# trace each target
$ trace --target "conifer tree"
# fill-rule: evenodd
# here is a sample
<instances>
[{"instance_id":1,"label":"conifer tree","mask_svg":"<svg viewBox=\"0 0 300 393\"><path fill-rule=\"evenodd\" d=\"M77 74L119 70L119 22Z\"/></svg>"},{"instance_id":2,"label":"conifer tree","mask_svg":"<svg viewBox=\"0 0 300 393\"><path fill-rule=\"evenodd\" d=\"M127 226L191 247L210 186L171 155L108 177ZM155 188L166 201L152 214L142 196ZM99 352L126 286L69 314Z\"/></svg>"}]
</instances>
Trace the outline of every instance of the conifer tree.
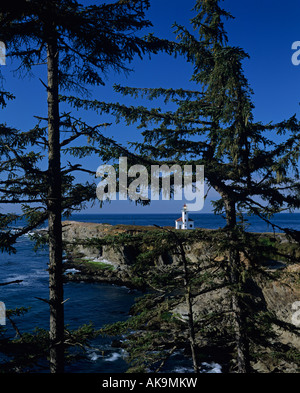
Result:
<instances>
[{"instance_id":1,"label":"conifer tree","mask_svg":"<svg viewBox=\"0 0 300 393\"><path fill-rule=\"evenodd\" d=\"M252 91L244 74L243 63L249 56L241 48L230 46L223 22L232 18L230 14L221 8L219 0L196 0L194 9L197 15L191 21L194 31L198 31L198 37L183 26L174 25L178 39L177 52L186 58L193 66L192 80L196 87L194 91L181 89L115 87L117 92L134 97L144 97L150 100L161 98L176 105L177 109L164 110L142 106L128 108L123 105L84 100L79 102L71 97L63 98L75 107L82 105L99 113L110 112L125 119L128 125L138 124L144 137L143 143L132 143L142 158L159 165L204 165L206 182L218 192L220 199L214 203L214 211L220 214L224 213L226 221L224 236L224 244L229 256L228 269L232 290L232 304L237 354L237 372L249 372L249 350L248 345L245 300L245 273L241 258L241 246L245 228L240 225L238 218L241 213L255 214L270 224L272 215L285 209L292 211L300 206L299 192L300 188L298 172L300 123L295 116L276 124L255 122L253 114ZM276 143L275 134L286 135L286 142ZM287 233L297 237L297 233L283 229Z\"/></svg>"},{"instance_id":2,"label":"conifer tree","mask_svg":"<svg viewBox=\"0 0 300 393\"><path fill-rule=\"evenodd\" d=\"M91 187L72 189L63 185L64 180L70 185L70 171L80 168L72 166L62 174L61 163L61 149L67 141L61 141L60 134L61 128L64 124L71 134L69 141L73 141L84 135L94 138L97 143L101 142L101 134L81 123L71 121L71 116L62 117L59 106L59 92L68 89L86 92L86 86L104 85L104 75L111 69L120 72L129 72L128 64L136 54L142 57L146 53L153 53L168 47L168 43L157 39L151 35L145 40L138 35L140 30L152 26L145 18L145 12L151 3L147 0L120 0L113 3L88 6L83 6L74 0L49 0L41 2L36 0L19 0L16 8L14 2L1 5L0 16L1 33L0 38L6 45L7 55L17 60L20 69L30 72L35 64L47 64L47 82L42 82L47 91L48 111L46 119L47 128L38 126L27 135L29 139L37 134L48 155L48 167L45 172L38 168L33 170L37 163L36 158L29 154L24 160L13 147L10 152L26 172L19 183L21 190L16 190L17 180L12 185L7 178L6 186L10 189L4 193L3 201L9 199L15 203L17 196L22 203L21 195L25 195L25 210L31 227L47 218L49 235L50 325L50 372L63 372L64 346L64 325L62 267L62 210L73 205L61 197L69 189L69 197L78 198L78 190L82 202L91 198ZM41 212L28 206L33 202L30 195L36 197L35 202L40 202L47 207ZM43 196L37 200L37 195ZM31 139L28 144L35 142Z\"/></svg>"},{"instance_id":3,"label":"conifer tree","mask_svg":"<svg viewBox=\"0 0 300 393\"><path fill-rule=\"evenodd\" d=\"M123 336L122 345L127 354L124 360L128 361L131 372L164 371L172 355L183 349L192 361L194 372L202 372L205 368L202 362L209 359L221 364L223 372L237 372L237 359L234 355L234 350L237 346L235 321L236 311L231 304L232 293L237 293L233 286L229 266L230 252L223 229L215 230L196 229L195 231L178 231L166 228L158 230L153 228L140 230L136 228L127 233L82 241L78 238L78 243L85 247L99 248L104 245L118 248L125 245L134 249L127 272L133 283L138 283L139 288L151 288L150 293L138 298L130 313L130 318L124 322L118 322L101 329L102 334L112 336ZM299 338L299 329L291 324L278 318L274 312L266 307L266 303L262 294L262 283L266 284L266 278L276 281L276 275L264 271L261 266L270 259L270 245L266 246L266 242L273 242L272 252L282 257L281 246L268 234L253 234L245 232L239 239L239 249L235 244L235 251L240 251L242 259L249 258L247 264L261 263L255 270L251 265L239 273L244 274L243 291L238 290L242 300L244 321L239 322L244 326L246 321L247 337L246 344L249 348L249 364L256 369L258 359L269 366L283 360L289 364L299 365L298 351L293 344L282 343L280 337L282 329ZM291 253L285 252L285 256L293 259ZM173 358L172 363L174 368L177 361ZM275 332L274 326L280 329Z\"/></svg>"}]
</instances>

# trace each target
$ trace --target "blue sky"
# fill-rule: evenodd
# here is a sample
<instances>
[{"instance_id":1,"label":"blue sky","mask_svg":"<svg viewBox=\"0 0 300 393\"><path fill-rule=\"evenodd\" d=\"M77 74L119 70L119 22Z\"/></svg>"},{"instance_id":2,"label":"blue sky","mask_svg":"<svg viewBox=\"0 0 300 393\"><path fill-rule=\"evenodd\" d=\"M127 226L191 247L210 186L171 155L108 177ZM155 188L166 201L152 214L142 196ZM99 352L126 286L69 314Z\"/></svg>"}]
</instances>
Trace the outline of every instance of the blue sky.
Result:
<instances>
[{"instance_id":1,"label":"blue sky","mask_svg":"<svg viewBox=\"0 0 300 393\"><path fill-rule=\"evenodd\" d=\"M226 23L230 44L242 47L250 56L250 60L246 60L244 64L245 73L254 92L253 100L255 107L254 113L256 121L268 122L272 121L276 122L290 117L296 113L299 117L300 87L300 66L293 66L291 59L293 54L292 47L293 42L300 41L300 31L299 24L300 4L299 0L288 0L284 2L279 0L224 0L222 6L236 18ZM192 70L190 65L180 58L175 59L161 54L142 60L136 59L131 65L134 70L128 77L112 73L108 75L106 86L95 89L95 98L111 102L122 99L111 90L114 83L136 87L158 87L189 88L193 87L190 81ZM33 115L46 115L46 93L38 78L46 79L46 66L39 66L34 69L35 76L31 78L19 78L12 73L15 67L8 62L6 66L0 66L5 79L4 88L16 95L16 99L1 114L1 121L20 129L27 130L35 124ZM153 22L153 27L149 31L163 38L174 39L172 24L176 22L187 26L194 14L191 10L195 0L152 0L147 16ZM86 211L96 213L167 213L180 211L182 202L153 202L150 207L142 208L126 202L113 202L102 209L95 207ZM109 127L106 132L108 136L112 135L119 141L123 143L137 139L140 132L133 128L127 129L122 125ZM93 113L86 113L86 120L93 122L99 121ZM211 207L208 200L202 212L211 212ZM88 162L96 170L101 162ZM98 1L86 0L82 4L92 4ZM135 101L125 101L135 106Z\"/></svg>"}]
</instances>

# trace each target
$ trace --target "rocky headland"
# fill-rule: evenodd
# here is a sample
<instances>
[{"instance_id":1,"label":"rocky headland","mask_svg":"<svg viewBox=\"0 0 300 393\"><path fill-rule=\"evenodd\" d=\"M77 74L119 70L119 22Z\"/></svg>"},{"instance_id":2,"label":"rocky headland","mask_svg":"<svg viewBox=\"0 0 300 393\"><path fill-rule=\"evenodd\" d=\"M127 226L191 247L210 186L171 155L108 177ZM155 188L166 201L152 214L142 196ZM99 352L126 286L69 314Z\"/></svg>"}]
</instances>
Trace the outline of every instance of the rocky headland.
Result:
<instances>
[{"instance_id":1,"label":"rocky headland","mask_svg":"<svg viewBox=\"0 0 300 393\"><path fill-rule=\"evenodd\" d=\"M69 221L64 221L63 226L63 239L65 243L66 260L64 264L66 280L94 282L102 282L125 286L129 288L146 289L145 283L136 278L132 269L139 251L134 245L113 244L97 246L87 246L85 242L94 239L102 239L122 234L133 235L153 230L152 227L139 227L135 226L100 224ZM287 264L282 261L269 260L269 264L262 266L264 270L278 273L275 280L265 279L264 275L258 275L252 289L264 308L275 313L277 318L284 323L290 323L295 315L295 304L300 301L300 263ZM204 310L208 313L212 310L219 310L225 307L227 301L226 288L220 288L212 292L204 293L194 298L194 313L201 315ZM205 245L198 242L186 248L186 255L191 262L204 258L212 251ZM175 265L178 261L178 253L163 253L162 255L158 255L153 263L153 267ZM278 329L281 343L291 345L300 352L300 337L293 333ZM255 366L258 372L275 372L281 366L272 364L267 365L258 360ZM173 310L174 314L181 315L183 320L187 314L186 303L181 303ZM277 234L276 239L282 247L287 248L288 242L284 234ZM281 365L284 372L295 372L296 364L286 364ZM299 255L299 250L293 248L293 253Z\"/></svg>"}]
</instances>

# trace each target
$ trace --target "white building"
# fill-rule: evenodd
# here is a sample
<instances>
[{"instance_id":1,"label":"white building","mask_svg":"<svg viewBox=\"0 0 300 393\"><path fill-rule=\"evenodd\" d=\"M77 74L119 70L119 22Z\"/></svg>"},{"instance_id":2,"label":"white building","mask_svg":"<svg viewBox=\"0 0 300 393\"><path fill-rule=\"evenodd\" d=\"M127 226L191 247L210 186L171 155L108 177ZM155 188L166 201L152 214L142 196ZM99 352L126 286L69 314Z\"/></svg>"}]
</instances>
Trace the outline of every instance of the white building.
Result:
<instances>
[{"instance_id":1,"label":"white building","mask_svg":"<svg viewBox=\"0 0 300 393\"><path fill-rule=\"evenodd\" d=\"M188 213L186 205L184 205L182 211L182 217L178 218L175 222L175 227L176 229L180 229L189 230L194 229L194 220L188 217Z\"/></svg>"}]
</instances>

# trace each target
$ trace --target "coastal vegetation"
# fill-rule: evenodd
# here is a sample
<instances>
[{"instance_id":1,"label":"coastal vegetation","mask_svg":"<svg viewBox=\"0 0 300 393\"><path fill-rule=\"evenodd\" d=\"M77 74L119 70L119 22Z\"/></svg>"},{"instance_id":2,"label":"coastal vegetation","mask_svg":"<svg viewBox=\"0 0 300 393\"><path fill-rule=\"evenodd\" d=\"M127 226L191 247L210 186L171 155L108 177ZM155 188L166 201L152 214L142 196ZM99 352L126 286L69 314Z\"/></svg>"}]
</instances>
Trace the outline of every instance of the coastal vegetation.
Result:
<instances>
[{"instance_id":1,"label":"coastal vegetation","mask_svg":"<svg viewBox=\"0 0 300 393\"><path fill-rule=\"evenodd\" d=\"M237 345L233 328L234 314L231 301L231 294L235 289L230 280L230 272L228 268L229 255L226 230L213 230L197 229L193 231L177 231L173 229L122 226L123 234L112 225L108 236L106 227L102 235L98 224L96 237L85 236L90 224L81 224L76 239L70 235L77 225L71 222L66 222L70 232L65 234L65 245L69 262L66 266L75 268L78 272L67 277L71 280L85 280L95 282L117 282L144 291L146 295L138 297L128 320L104 327L99 332L104 335L123 337L118 345L126 351L130 372L163 371L175 351L183 351L190 358L195 372L199 372L204 359L220 363L224 372L235 372L238 367L236 360ZM243 282L247 290L241 295L244 309L247 315L247 338L249 346L249 363L252 372L266 372L277 369L279 373L299 369L299 347L295 344L298 340L299 330L288 317L291 299L299 294L299 255L295 254L296 243L291 244L283 233L269 234L243 233L244 243L240 245L240 255L243 267ZM87 254L91 257L97 255L97 250L119 263L113 274L103 274L89 269L82 257ZM131 256L128 262L127 253Z\"/></svg>"},{"instance_id":2,"label":"coastal vegetation","mask_svg":"<svg viewBox=\"0 0 300 393\"><path fill-rule=\"evenodd\" d=\"M35 64L44 64L47 83L41 81L47 95L47 113L37 116L37 125L29 131L19 130L1 124L0 145L1 164L0 203L21 204L26 226L17 232L12 232L8 226L20 217L13 214L0 214L0 250L13 253L15 240L48 220L46 242L49 248L49 299L39 299L49 304L50 314L49 332L39 330L35 336L24 335L16 341L2 343L3 349L32 350L31 363L47 352L51 373L64 373L65 350L76 343L82 345L96 334L89 325L71 333L65 326L63 284L66 279L78 278L77 274L64 276L64 270L69 267L82 268L86 279L101 279L143 289L149 293L137 300L127 321L104 327L98 334L126 335L126 348L131 372L161 371L176 349L184 349L190 357L194 372L200 372L201 355L211 351L222 358L226 371L239 373L260 372L256 361L264 359L271 369L283 371L299 367L299 349L279 339L278 329L299 337L299 328L280 318L269 307L263 293L268 280L296 288L299 283L299 272L269 271L270 258L291 267L299 265L299 231L279 227L272 222L272 215L284 211L292 212L300 207L299 158L300 123L295 115L276 123L264 124L254 118L251 88L244 73L243 63L250 57L242 48L230 45L224 24L233 18L222 6L219 0L195 0L194 15L190 26L174 25L176 41L172 42L150 36L141 38L139 33L152 25L145 14L151 3L145 0L121 0L97 6L83 6L73 0L53 1L23 0L17 10L8 4L0 8L1 40L6 42L8 52L17 62L19 70L32 71ZM82 209L86 203L96 200L96 182L76 183L75 173L80 172L94 176L94 171L76 162L91 156L100 157L104 163L114 163L125 153L130 164L142 163L148 170L153 165L204 166L206 183L220 196L214 203L214 213L224 215L227 226L217 231L201 230L181 231L165 228L107 227L103 235L88 239L65 238L62 218ZM128 72L128 64L136 55L155 54L161 51L185 59L193 68L191 79L195 85L195 90L160 88L133 88L116 85L115 90L121 97L146 99L147 104L138 106L104 102L86 95L88 87L102 85L108 71ZM102 132L111 123L103 122L92 126L76 115L76 110L94 111L100 116L108 115L140 130L142 139L125 147ZM78 258L74 251L78 245L82 249L96 249L101 256L104 249L121 251L116 258L115 265L99 260ZM271 225L275 234L257 235L246 231L245 213L257 216ZM13 96L2 90L0 103L4 107ZM148 106L161 99L166 105L165 110ZM17 372L24 359L9 365ZM71 260L63 264L64 247ZM277 142L271 135L284 136L284 142ZM284 366L278 369L279 357L285 361ZM283 233L285 241L278 240L278 231ZM118 264L119 257L126 257L126 263ZM136 203L145 204L150 203L140 198ZM170 184L174 195L174 175Z\"/></svg>"},{"instance_id":3,"label":"coastal vegetation","mask_svg":"<svg viewBox=\"0 0 300 393\"><path fill-rule=\"evenodd\" d=\"M97 154L105 145L112 146L113 140L103 137L101 130L108 124L101 124L90 126L80 119L76 119L68 112L61 110L59 94L63 91L75 91L86 95L89 86L103 85L106 73L111 69L120 72L129 72L128 63L137 55L151 54L168 48L168 43L158 39L152 35L145 39L139 38L139 31L151 26L151 22L145 19L145 13L151 2L142 0L118 1L112 4L102 4L98 6L83 6L74 0L40 2L35 0L27 1L19 1L17 9L11 4L2 5L0 10L1 40L5 43L10 57L18 61L18 70L30 71L37 65L45 64L47 83L41 80L41 87L47 92L47 115L38 116L38 123L32 130L19 132L2 124L1 133L1 155L3 163L1 169L4 179L1 183L1 203L14 203L23 204L24 217L28 220L28 225L20 232L11 236L9 232L1 233L2 237L1 250L12 250L11 246L18 237L48 220L49 270L50 293L49 297L50 317L50 370L54 373L62 373L64 368L64 302L62 272L62 215L81 208L85 202L95 199L95 188L93 184L74 184L74 172L88 170L69 162L68 168L61 168L61 155L74 152L74 146L68 150L68 145L82 137L88 139L89 146L84 148L84 155ZM1 215L1 227L6 226L14 217ZM48 156L45 170L40 167L44 153ZM6 98L13 98L3 90L1 97L4 104ZM62 130L69 136L62 141L61 134ZM35 146L40 146L41 152L30 150ZM30 207L38 203L39 207Z\"/></svg>"},{"instance_id":4,"label":"coastal vegetation","mask_svg":"<svg viewBox=\"0 0 300 393\"><path fill-rule=\"evenodd\" d=\"M191 78L197 87L193 90L180 89L115 87L116 91L127 97L144 99L151 103L161 99L166 105L166 109L143 106L130 107L120 104L67 97L63 99L75 108L83 107L87 110L93 110L100 114L111 113L119 119L124 119L127 125L136 125L143 137L142 142L131 142L142 163L150 165L166 165L170 167L174 165L204 165L207 184L216 191L220 198L214 202L214 212L226 216L226 226L218 252L226 253L228 261L226 267L231 290L231 310L233 318L232 323L235 339L237 366L237 372L244 373L250 372L250 345L248 317L250 311L244 301L249 295L247 285L247 273L240 254L247 255L250 264L255 262L250 253L261 249L257 243L252 250L247 247L253 242L245 232L243 214L255 215L272 225L271 215L284 211L292 211L300 207L298 162L299 158L299 136L300 124L295 115L276 124L270 123L264 124L254 119L252 97L253 93L243 70L243 62L250 57L243 49L231 45L224 27L226 21L231 19L232 15L221 7L221 1L195 1L195 17L190 21L193 32L185 26L174 25L177 42L176 51L192 65L193 71ZM276 143L269 135L286 135L286 142ZM283 228L284 232L295 240L299 240L297 231L289 231ZM172 103L173 110L169 108L168 103ZM164 244L161 238L158 243ZM141 203L145 203L141 197Z\"/></svg>"}]
</instances>

